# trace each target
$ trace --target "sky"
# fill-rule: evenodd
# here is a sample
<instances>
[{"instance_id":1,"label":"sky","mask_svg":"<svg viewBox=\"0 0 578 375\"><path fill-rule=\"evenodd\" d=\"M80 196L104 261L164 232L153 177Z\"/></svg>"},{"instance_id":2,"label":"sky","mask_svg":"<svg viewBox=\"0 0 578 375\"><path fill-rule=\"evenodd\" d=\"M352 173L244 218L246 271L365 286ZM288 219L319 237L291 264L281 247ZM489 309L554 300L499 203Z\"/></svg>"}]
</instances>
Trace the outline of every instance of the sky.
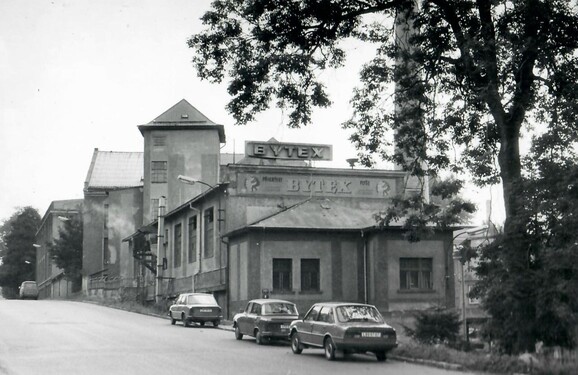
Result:
<instances>
[{"instance_id":1,"label":"sky","mask_svg":"<svg viewBox=\"0 0 578 375\"><path fill-rule=\"evenodd\" d=\"M274 108L257 117L254 123L238 127L224 108L229 99L225 86L199 80L191 62L193 52L185 43L189 36L203 30L200 18L210 5L210 0L0 0L0 161L0 221L7 219L20 207L33 206L43 216L53 200L83 199L83 186L94 150L142 152L144 143L137 126L148 123L183 98L215 123L224 125L227 140L223 152L244 152L244 141L265 141L273 137L280 142L302 142L333 145L333 162L317 163L318 167L349 168L345 159L355 157L357 152L348 141L348 133L339 126L352 115L350 100L361 63L372 56L360 46L350 45L347 68L323 73L333 104L330 108L317 110L313 115L312 125L296 130L287 128L287 119L281 111ZM477 203L480 209L471 224L479 225L486 216L486 201L492 200L492 221L502 221L500 189L477 189L469 186L463 194Z\"/></svg>"}]
</instances>

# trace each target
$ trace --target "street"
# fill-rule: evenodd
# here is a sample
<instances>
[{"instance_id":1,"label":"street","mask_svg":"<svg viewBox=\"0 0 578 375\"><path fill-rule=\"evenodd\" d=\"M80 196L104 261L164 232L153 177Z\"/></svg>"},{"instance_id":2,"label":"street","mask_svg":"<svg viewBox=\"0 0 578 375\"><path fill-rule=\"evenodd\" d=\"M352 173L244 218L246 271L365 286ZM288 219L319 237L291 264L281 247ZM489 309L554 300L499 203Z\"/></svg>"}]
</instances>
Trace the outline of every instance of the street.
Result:
<instances>
[{"instance_id":1,"label":"street","mask_svg":"<svg viewBox=\"0 0 578 375\"><path fill-rule=\"evenodd\" d=\"M47 300L34 301L10 300L0 300L0 375L57 374L253 374L423 374L427 375L446 374L467 374L462 372L450 371L391 360L379 364L373 355L354 355L349 358L330 362L325 359L321 350L306 349L301 356L293 354L287 344L257 346L252 338L236 341L232 332L208 326L184 328L179 322L173 327L166 319L118 310L88 303Z\"/></svg>"}]
</instances>

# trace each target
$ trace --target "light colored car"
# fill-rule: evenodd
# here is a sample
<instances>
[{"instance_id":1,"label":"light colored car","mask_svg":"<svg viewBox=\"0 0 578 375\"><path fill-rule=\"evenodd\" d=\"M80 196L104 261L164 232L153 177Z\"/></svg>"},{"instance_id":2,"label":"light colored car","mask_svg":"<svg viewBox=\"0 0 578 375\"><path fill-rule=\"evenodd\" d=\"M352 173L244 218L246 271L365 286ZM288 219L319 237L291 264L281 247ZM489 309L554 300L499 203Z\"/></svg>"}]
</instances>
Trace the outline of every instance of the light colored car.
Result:
<instances>
[{"instance_id":1,"label":"light colored car","mask_svg":"<svg viewBox=\"0 0 578 375\"><path fill-rule=\"evenodd\" d=\"M38 300L38 297L39 293L36 281L23 281L19 288L19 295L21 299L28 299L26 298Z\"/></svg>"},{"instance_id":2,"label":"light colored car","mask_svg":"<svg viewBox=\"0 0 578 375\"><path fill-rule=\"evenodd\" d=\"M219 325L222 318L222 310L215 299L213 295L205 293L186 293L180 295L174 304L170 306L168 314L171 320L171 324L174 325L178 319L182 322L184 327L188 327L193 322L199 323L202 327L207 322L212 322L213 326L217 327Z\"/></svg>"},{"instance_id":3,"label":"light colored car","mask_svg":"<svg viewBox=\"0 0 578 375\"><path fill-rule=\"evenodd\" d=\"M326 358L334 361L336 352L339 350L346 354L353 353L374 352L378 361L386 361L386 353L397 346L396 330L386 323L377 309L371 305L355 303L341 303L331 302L329 303L318 303L313 305L302 320L297 320L291 323L290 332L292 352L296 354L301 354L304 348L324 348Z\"/></svg>"},{"instance_id":4,"label":"light colored car","mask_svg":"<svg viewBox=\"0 0 578 375\"><path fill-rule=\"evenodd\" d=\"M288 301L276 299L256 299L248 302L246 308L241 312L235 315L233 320L233 324L236 339L240 340L246 335L255 337L257 345L262 345L267 341L272 339L283 340L288 340L290 323L294 320L298 319L298 312L295 304Z\"/></svg>"}]
</instances>

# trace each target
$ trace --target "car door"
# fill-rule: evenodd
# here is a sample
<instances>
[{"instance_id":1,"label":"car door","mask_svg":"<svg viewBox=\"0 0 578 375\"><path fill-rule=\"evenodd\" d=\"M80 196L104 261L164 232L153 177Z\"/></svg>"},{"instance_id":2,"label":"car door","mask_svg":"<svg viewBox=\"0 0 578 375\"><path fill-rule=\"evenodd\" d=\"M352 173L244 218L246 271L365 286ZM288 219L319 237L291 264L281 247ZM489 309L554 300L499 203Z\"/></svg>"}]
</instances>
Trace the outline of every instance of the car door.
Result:
<instances>
[{"instance_id":1,"label":"car door","mask_svg":"<svg viewBox=\"0 0 578 375\"><path fill-rule=\"evenodd\" d=\"M249 302L242 313L240 313L237 319L237 325L239 329L242 334L248 334L248 315L253 304L252 302Z\"/></svg>"},{"instance_id":2,"label":"car door","mask_svg":"<svg viewBox=\"0 0 578 375\"><path fill-rule=\"evenodd\" d=\"M247 334L250 335L254 335L255 328L257 323L256 324L257 319L261 316L261 313L262 305L258 303L253 303L250 312L247 316Z\"/></svg>"},{"instance_id":3,"label":"car door","mask_svg":"<svg viewBox=\"0 0 578 375\"><path fill-rule=\"evenodd\" d=\"M303 320L300 325L300 329L298 330L300 339L303 343L309 344L313 344L312 337L312 329L313 325L317 318L321 309L321 305L314 305L308 312L305 316Z\"/></svg>"},{"instance_id":4,"label":"car door","mask_svg":"<svg viewBox=\"0 0 578 375\"><path fill-rule=\"evenodd\" d=\"M180 295L173 305L171 311L171 317L175 319L180 319L181 313L181 304L183 297L184 296Z\"/></svg>"},{"instance_id":5,"label":"car door","mask_svg":"<svg viewBox=\"0 0 578 375\"><path fill-rule=\"evenodd\" d=\"M320 310L316 320L312 321L311 334L311 341L312 345L319 346L323 345L324 338L326 334L330 331L333 324L334 324L333 320L332 307L330 306L323 306Z\"/></svg>"}]
</instances>

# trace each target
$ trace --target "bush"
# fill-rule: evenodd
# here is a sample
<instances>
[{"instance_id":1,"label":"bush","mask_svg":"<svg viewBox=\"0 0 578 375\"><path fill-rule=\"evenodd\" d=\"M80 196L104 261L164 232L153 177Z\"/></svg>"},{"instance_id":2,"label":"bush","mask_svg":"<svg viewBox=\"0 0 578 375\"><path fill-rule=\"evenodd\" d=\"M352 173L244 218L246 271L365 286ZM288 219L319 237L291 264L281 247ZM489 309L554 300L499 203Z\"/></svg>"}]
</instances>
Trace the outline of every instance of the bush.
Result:
<instances>
[{"instance_id":1,"label":"bush","mask_svg":"<svg viewBox=\"0 0 578 375\"><path fill-rule=\"evenodd\" d=\"M438 308L416 312L416 324L414 329L404 326L406 333L418 342L426 344L438 344L440 343L451 344L455 343L458 337L460 325L459 315L454 311Z\"/></svg>"}]
</instances>

